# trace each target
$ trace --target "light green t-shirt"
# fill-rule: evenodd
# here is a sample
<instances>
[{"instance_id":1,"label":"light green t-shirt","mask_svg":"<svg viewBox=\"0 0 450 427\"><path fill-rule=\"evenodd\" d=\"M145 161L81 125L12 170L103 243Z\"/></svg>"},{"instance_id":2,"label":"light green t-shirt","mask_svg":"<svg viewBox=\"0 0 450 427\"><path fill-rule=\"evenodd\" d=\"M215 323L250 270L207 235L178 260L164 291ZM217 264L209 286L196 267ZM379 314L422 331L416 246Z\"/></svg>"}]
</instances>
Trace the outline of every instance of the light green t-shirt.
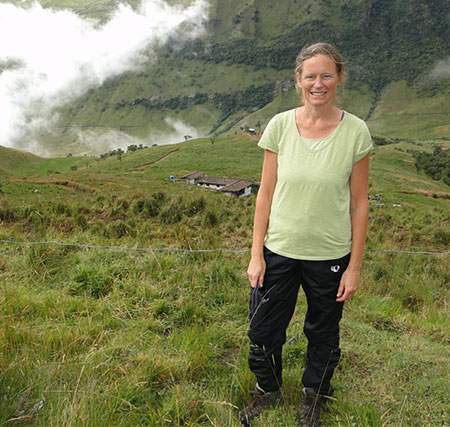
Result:
<instances>
[{"instance_id":1,"label":"light green t-shirt","mask_svg":"<svg viewBox=\"0 0 450 427\"><path fill-rule=\"evenodd\" d=\"M274 192L265 242L266 247L277 254L296 259L313 260L324 260L337 259L351 252L350 190L349 180L353 164L361 159L368 153L372 146L371 136L364 121L347 112L332 134L323 139L313 140L301 137L297 129L295 118L295 109L275 115L267 126L258 144L262 148L278 153L277 183Z\"/></svg>"}]
</instances>

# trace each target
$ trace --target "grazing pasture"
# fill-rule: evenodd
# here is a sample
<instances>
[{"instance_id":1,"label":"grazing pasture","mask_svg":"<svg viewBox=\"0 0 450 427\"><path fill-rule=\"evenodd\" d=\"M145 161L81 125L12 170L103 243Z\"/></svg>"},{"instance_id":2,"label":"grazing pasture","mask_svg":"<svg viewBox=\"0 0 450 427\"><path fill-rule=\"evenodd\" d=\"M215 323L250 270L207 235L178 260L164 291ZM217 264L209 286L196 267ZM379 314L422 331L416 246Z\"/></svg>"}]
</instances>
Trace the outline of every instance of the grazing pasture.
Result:
<instances>
[{"instance_id":1,"label":"grazing pasture","mask_svg":"<svg viewBox=\"0 0 450 427\"><path fill-rule=\"evenodd\" d=\"M246 364L249 287L245 273L249 252L255 197L233 198L170 179L199 169L210 175L259 180L262 152L250 136L238 135L189 141L175 146L158 146L104 159L85 157L41 159L10 152L20 165L11 170L0 161L0 421L1 425L68 426L142 425L237 426L236 409L244 404L255 384ZM335 376L336 393L322 419L329 426L440 426L449 424L450 355L449 336L450 256L376 251L387 250L442 253L450 250L450 187L416 171L407 141L376 147L372 152L370 195L380 194L370 202L369 233L361 289L346 306L342 327L342 359ZM294 426L302 387L301 380L307 341L301 333L306 302L302 295L291 324L284 353L284 406L265 412L254 426ZM218 249L211 252L194 252L206 249Z\"/></svg>"}]
</instances>

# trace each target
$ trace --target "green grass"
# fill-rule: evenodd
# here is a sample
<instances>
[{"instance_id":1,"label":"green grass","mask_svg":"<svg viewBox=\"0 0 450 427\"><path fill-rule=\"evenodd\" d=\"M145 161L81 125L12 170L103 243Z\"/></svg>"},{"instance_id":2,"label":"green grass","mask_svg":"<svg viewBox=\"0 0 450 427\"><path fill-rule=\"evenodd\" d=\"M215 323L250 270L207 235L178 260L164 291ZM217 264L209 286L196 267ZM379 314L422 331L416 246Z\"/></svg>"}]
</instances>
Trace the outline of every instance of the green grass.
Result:
<instances>
[{"instance_id":1,"label":"green grass","mask_svg":"<svg viewBox=\"0 0 450 427\"><path fill-rule=\"evenodd\" d=\"M35 169L40 167L45 161L41 158L32 154L12 149L8 149L4 147L0 146L0 176L10 176L15 174L20 175L26 174L30 169Z\"/></svg>"},{"instance_id":2,"label":"green grass","mask_svg":"<svg viewBox=\"0 0 450 427\"><path fill-rule=\"evenodd\" d=\"M398 137L409 138L415 140L425 140L441 138L448 139L449 129L449 122L448 117L450 113L447 101L448 95L448 87L443 86L443 90L439 91L431 97L425 96L419 92L418 87L408 87L404 81L392 83L385 88L375 110L368 121L369 126L372 131L387 134L392 137Z\"/></svg>"},{"instance_id":3,"label":"green grass","mask_svg":"<svg viewBox=\"0 0 450 427\"><path fill-rule=\"evenodd\" d=\"M201 425L237 426L236 409L246 402L255 382L247 366L248 283L245 274L249 254L221 253L139 252L41 244L31 246L0 242L0 397L0 424L11 425ZM216 248L249 249L255 196L238 200L178 182L168 180L198 169L212 175L259 179L263 152L250 137L237 135L202 139L171 146L158 146L102 160L86 158L38 159L16 155L23 171L30 165L27 176L4 176L0 196L0 240L65 242L138 247L196 249ZM328 426L431 426L448 424L449 336L448 315L450 270L447 256L408 255L366 251L361 290L346 306L342 327L342 359L334 379L336 395L322 418ZM404 142L376 148L372 153L370 193L382 193L383 206L370 205L368 248L444 252L449 250L449 187L416 173L411 155L403 149L418 147ZM305 300L302 294L288 333L284 354L284 406L265 412L254 425L294 426L307 341L302 334ZM45 404L38 412L32 408L42 400ZM47 174L48 167L61 173Z\"/></svg>"},{"instance_id":4,"label":"green grass","mask_svg":"<svg viewBox=\"0 0 450 427\"><path fill-rule=\"evenodd\" d=\"M13 176L20 177L34 175L56 175L69 172L75 169L86 167L96 161L91 157L74 157L44 158L22 151L0 146L0 179Z\"/></svg>"}]
</instances>

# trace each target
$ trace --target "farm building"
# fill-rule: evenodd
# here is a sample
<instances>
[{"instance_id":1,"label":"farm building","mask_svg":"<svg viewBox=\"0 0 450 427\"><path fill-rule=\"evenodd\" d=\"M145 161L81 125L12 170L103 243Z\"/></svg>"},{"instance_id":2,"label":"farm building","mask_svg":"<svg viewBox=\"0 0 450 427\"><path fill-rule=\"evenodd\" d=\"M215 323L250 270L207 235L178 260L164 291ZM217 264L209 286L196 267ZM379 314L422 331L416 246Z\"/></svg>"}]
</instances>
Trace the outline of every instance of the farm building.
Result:
<instances>
[{"instance_id":1,"label":"farm building","mask_svg":"<svg viewBox=\"0 0 450 427\"><path fill-rule=\"evenodd\" d=\"M224 187L236 181L236 179L225 178L221 178L206 176L203 177L196 180L196 184L204 188L211 189L219 190Z\"/></svg>"},{"instance_id":2,"label":"farm building","mask_svg":"<svg viewBox=\"0 0 450 427\"><path fill-rule=\"evenodd\" d=\"M180 178L186 181L187 183L191 184L195 184L197 179L199 179L205 176L205 173L201 171L196 171L182 177Z\"/></svg>"},{"instance_id":3,"label":"farm building","mask_svg":"<svg viewBox=\"0 0 450 427\"><path fill-rule=\"evenodd\" d=\"M235 181L221 188L219 191L227 195L231 196L244 197L250 195L252 192L253 183L251 181L243 180L235 180Z\"/></svg>"},{"instance_id":4,"label":"farm building","mask_svg":"<svg viewBox=\"0 0 450 427\"><path fill-rule=\"evenodd\" d=\"M234 178L224 178L207 176L201 171L197 171L181 177L188 183L197 185L203 188L219 191L230 196L242 197L250 195L255 185L253 182Z\"/></svg>"}]
</instances>

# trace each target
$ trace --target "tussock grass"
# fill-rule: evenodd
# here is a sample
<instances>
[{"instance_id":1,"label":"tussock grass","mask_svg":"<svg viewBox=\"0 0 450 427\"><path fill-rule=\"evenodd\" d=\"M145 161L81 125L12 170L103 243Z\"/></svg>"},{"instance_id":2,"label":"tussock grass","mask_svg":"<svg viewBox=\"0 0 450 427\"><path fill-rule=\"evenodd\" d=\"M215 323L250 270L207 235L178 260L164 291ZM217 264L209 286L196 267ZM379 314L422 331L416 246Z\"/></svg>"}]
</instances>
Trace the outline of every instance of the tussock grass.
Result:
<instances>
[{"instance_id":1,"label":"tussock grass","mask_svg":"<svg viewBox=\"0 0 450 427\"><path fill-rule=\"evenodd\" d=\"M142 252L57 246L50 244L26 246L0 243L0 423L7 425L186 425L237 426L236 407L242 407L255 383L247 367L248 284L245 275L249 254L217 253ZM199 169L216 176L224 175L257 179L262 159L252 140L235 138L186 142L177 153L135 174L136 163L163 156L165 147L156 147L118 159L104 160L106 171L101 171L102 162L61 177L81 185L75 190L56 190L49 184L37 184L37 177L6 182L0 195L0 240L73 242L115 246L196 249L249 249L255 198L235 199L180 183L170 183L168 178ZM448 320L450 269L447 257L366 252L361 290L346 306L342 327L342 360L335 377L336 394L323 417L326 426L431 426L448 424L449 333ZM449 198L431 196L449 194L447 187L414 172L410 154L388 147L377 148L373 156L370 193L382 193L383 206L370 205L369 248L448 251ZM284 353L284 406L265 412L254 425L295 426L307 340L302 334L305 300L302 294L290 327ZM85 185L97 190L82 192Z\"/></svg>"}]
</instances>

